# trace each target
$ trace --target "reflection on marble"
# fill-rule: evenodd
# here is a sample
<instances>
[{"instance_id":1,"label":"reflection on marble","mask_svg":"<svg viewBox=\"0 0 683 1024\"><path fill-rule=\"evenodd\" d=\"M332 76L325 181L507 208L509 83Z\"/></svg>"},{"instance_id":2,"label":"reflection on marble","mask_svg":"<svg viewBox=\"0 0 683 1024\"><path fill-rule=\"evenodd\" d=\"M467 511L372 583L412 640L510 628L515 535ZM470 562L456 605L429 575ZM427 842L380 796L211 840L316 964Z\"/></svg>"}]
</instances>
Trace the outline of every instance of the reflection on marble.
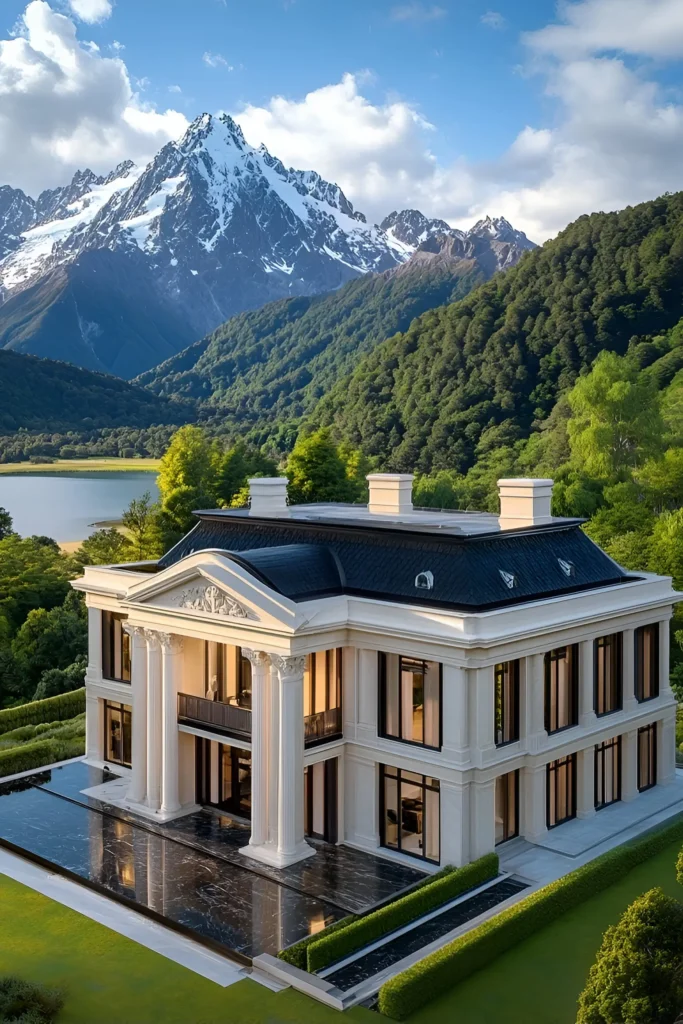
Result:
<instances>
[{"instance_id":1,"label":"reflection on marble","mask_svg":"<svg viewBox=\"0 0 683 1024\"><path fill-rule=\"evenodd\" d=\"M389 900L425 877L425 873L417 866L404 865L344 846L337 846L309 839L317 855L281 870L252 860L248 865L249 871L335 905L348 913L360 913ZM80 761L42 774L41 780L35 782L41 787L96 809L106 809L109 814L201 851L245 869L245 859L238 850L249 842L250 827L216 811L204 810L164 823L157 823L119 807L104 803L82 792L116 777L114 773L91 767Z\"/></svg>"},{"instance_id":2,"label":"reflection on marble","mask_svg":"<svg viewBox=\"0 0 683 1024\"><path fill-rule=\"evenodd\" d=\"M263 952L273 953L342 916L343 912L329 903L278 884L254 872L234 865L127 821L57 796L46 787L69 788L58 770L41 774L36 787L25 780L0 786L0 837L120 896L129 899L224 946L250 957ZM103 780L90 776L90 785Z\"/></svg>"},{"instance_id":3,"label":"reflection on marble","mask_svg":"<svg viewBox=\"0 0 683 1024\"><path fill-rule=\"evenodd\" d=\"M390 941L332 973L325 972L325 980L343 991L347 991L356 985L395 964L462 925L528 887L525 883L512 879L504 879L419 926Z\"/></svg>"}]
</instances>

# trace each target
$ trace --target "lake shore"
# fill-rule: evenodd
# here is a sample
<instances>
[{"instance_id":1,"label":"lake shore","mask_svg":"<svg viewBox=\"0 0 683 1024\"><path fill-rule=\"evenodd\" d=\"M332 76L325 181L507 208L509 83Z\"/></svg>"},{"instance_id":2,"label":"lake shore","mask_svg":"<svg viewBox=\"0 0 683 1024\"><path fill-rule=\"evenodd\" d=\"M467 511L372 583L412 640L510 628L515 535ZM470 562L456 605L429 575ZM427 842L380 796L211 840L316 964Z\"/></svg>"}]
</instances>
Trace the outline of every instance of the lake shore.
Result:
<instances>
[{"instance_id":1,"label":"lake shore","mask_svg":"<svg viewBox=\"0 0 683 1024\"><path fill-rule=\"evenodd\" d=\"M44 463L22 462L0 464L0 474L35 473L102 472L143 472L158 473L161 459L141 458L93 458L91 459L63 459Z\"/></svg>"}]
</instances>

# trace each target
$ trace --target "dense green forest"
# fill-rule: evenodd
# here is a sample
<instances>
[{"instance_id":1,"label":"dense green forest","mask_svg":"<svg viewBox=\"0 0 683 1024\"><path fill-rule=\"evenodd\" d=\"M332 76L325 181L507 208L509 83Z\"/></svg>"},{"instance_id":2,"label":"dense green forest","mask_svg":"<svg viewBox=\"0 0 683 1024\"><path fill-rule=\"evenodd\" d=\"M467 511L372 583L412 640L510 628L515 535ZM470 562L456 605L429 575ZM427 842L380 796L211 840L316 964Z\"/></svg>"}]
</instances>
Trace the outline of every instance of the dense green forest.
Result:
<instances>
[{"instance_id":1,"label":"dense green forest","mask_svg":"<svg viewBox=\"0 0 683 1024\"><path fill-rule=\"evenodd\" d=\"M271 303L259 310L235 316L206 338L136 380L159 396L182 396L198 403L200 420L214 432L246 436L259 443L269 441L282 450L291 449L302 417L311 412L320 396L351 372L360 357L369 352L382 340L408 327L413 319L428 309L463 297L485 277L473 261L436 259L352 281L333 294L314 297L302 297Z\"/></svg>"},{"instance_id":2,"label":"dense green forest","mask_svg":"<svg viewBox=\"0 0 683 1024\"><path fill-rule=\"evenodd\" d=\"M463 300L422 314L405 332L388 339L360 361L349 379L339 379L313 412L313 422L332 425L336 434L378 460L384 468L397 470L466 469L490 449L528 435L548 417L559 396L567 390L603 349L623 354L633 339L644 341L674 326L683 314L683 192L614 213L598 213L578 219L553 240L526 255L517 266L487 282Z\"/></svg>"},{"instance_id":3,"label":"dense green forest","mask_svg":"<svg viewBox=\"0 0 683 1024\"><path fill-rule=\"evenodd\" d=\"M179 424L186 421L188 416L182 404L171 402L115 377L79 368L70 364L0 349L0 431L7 433L20 429L44 431L63 431L97 427L148 427L154 423Z\"/></svg>"},{"instance_id":4,"label":"dense green forest","mask_svg":"<svg viewBox=\"0 0 683 1024\"><path fill-rule=\"evenodd\" d=\"M27 460L41 462L57 459L76 459L94 457L123 458L143 457L160 458L166 449L177 426L168 424L148 427L111 427L74 430L31 431L23 429L13 433L0 434L0 463L12 463Z\"/></svg>"}]
</instances>

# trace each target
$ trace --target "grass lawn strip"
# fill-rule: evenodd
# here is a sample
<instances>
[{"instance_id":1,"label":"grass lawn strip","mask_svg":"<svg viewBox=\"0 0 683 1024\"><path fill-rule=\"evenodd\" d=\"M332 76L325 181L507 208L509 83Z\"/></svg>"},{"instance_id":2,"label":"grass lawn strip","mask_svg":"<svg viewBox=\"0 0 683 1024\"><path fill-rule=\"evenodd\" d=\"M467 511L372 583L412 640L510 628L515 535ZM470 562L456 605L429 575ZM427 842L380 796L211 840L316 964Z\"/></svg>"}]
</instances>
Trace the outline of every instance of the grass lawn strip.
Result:
<instances>
[{"instance_id":1,"label":"grass lawn strip","mask_svg":"<svg viewBox=\"0 0 683 1024\"><path fill-rule=\"evenodd\" d=\"M347 1012L342 1019L339 1013L291 989L276 994L249 979L224 988L11 879L0 875L0 919L3 923L0 945L0 975L15 974L22 978L63 990L66 1006L58 1018L59 1024L238 1024L339 1024L344 1020L358 1024L371 1024L381 1018L359 1007Z\"/></svg>"},{"instance_id":2,"label":"grass lawn strip","mask_svg":"<svg viewBox=\"0 0 683 1024\"><path fill-rule=\"evenodd\" d=\"M73 459L58 459L52 462L39 463L31 462L4 463L0 464L0 474L68 472L122 472L139 471L158 472L161 460L149 458L111 458Z\"/></svg>"}]
</instances>

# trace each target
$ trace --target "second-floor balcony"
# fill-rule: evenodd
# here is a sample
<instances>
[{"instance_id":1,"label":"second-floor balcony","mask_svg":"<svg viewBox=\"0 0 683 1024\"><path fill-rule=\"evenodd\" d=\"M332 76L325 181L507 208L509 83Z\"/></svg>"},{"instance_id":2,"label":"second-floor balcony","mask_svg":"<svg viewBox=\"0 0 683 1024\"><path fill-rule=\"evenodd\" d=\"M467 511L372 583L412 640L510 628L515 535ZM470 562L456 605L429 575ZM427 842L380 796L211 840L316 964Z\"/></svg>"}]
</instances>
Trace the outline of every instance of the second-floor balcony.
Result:
<instances>
[{"instance_id":1,"label":"second-floor balcony","mask_svg":"<svg viewBox=\"0 0 683 1024\"><path fill-rule=\"evenodd\" d=\"M235 702L226 702L180 693L178 697L178 719L180 723L208 730L223 736L250 741L252 734L252 713L250 709L239 705ZM342 736L341 707L304 716L304 735L306 747L313 746Z\"/></svg>"}]
</instances>

